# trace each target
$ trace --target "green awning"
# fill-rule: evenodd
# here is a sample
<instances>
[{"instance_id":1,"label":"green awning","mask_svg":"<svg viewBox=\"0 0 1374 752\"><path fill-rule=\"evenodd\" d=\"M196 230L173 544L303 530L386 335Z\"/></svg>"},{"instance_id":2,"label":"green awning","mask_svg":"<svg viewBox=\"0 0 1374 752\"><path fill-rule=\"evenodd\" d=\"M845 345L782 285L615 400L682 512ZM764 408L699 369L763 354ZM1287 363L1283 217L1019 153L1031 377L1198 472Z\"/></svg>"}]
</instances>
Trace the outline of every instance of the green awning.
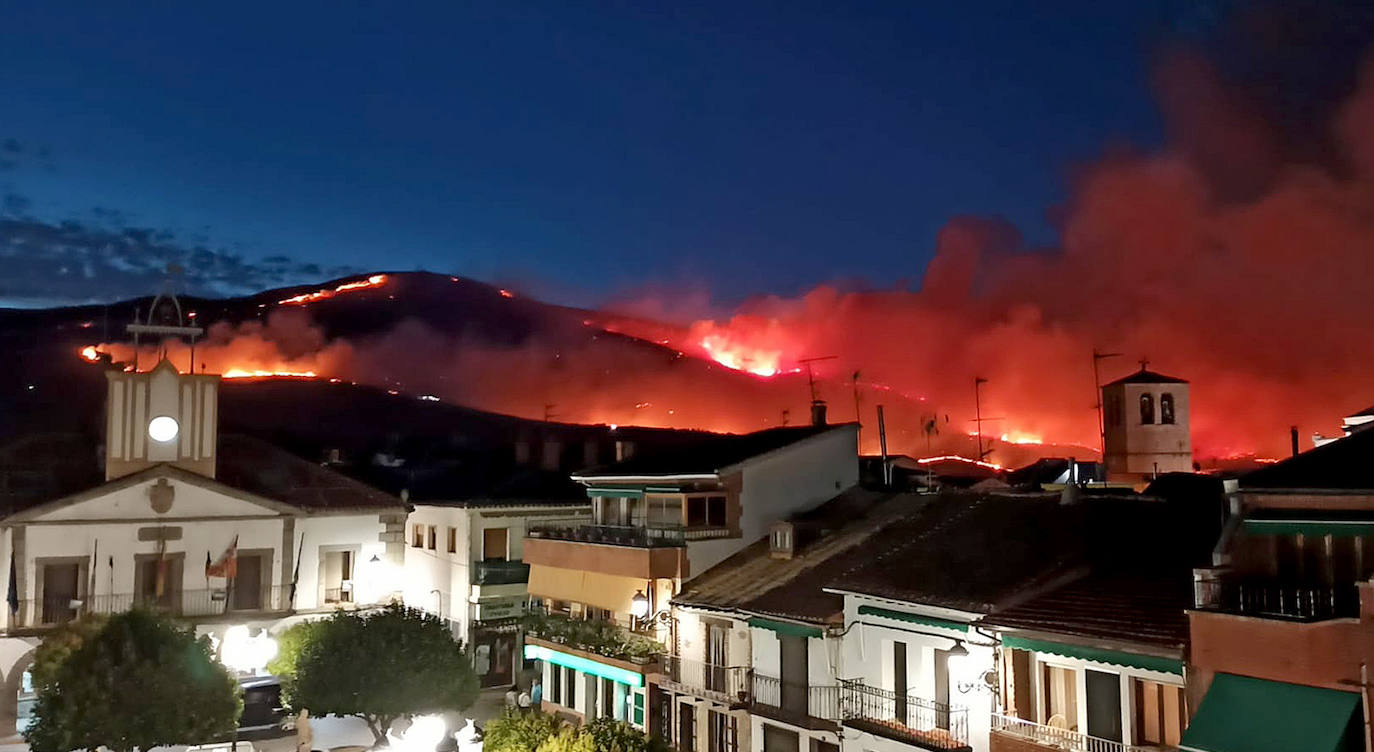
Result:
<instances>
[{"instance_id":1,"label":"green awning","mask_svg":"<svg viewBox=\"0 0 1374 752\"><path fill-rule=\"evenodd\" d=\"M1315 518L1311 519L1252 519L1243 520L1242 528L1248 535L1291 535L1298 534L1321 537L1326 535L1339 536L1363 536L1374 535L1374 520L1336 520Z\"/></svg>"},{"instance_id":2,"label":"green awning","mask_svg":"<svg viewBox=\"0 0 1374 752\"><path fill-rule=\"evenodd\" d=\"M947 629L967 633L969 624L950 620L907 612L891 610L872 606L860 606L857 612L861 615L870 615L938 628Z\"/></svg>"},{"instance_id":3,"label":"green awning","mask_svg":"<svg viewBox=\"0 0 1374 752\"><path fill-rule=\"evenodd\" d=\"M822 637L822 630L816 627L755 617L748 619L749 626L768 630L782 635L818 638Z\"/></svg>"},{"instance_id":4,"label":"green awning","mask_svg":"<svg viewBox=\"0 0 1374 752\"><path fill-rule=\"evenodd\" d=\"M640 687L644 685L644 680L641 674L618 667L600 663L590 659L561 652L541 645L525 644L524 649L525 660L541 660L596 676L613 680L632 687Z\"/></svg>"},{"instance_id":5,"label":"green awning","mask_svg":"<svg viewBox=\"0 0 1374 752\"><path fill-rule=\"evenodd\" d=\"M1196 752L1343 752L1364 747L1360 737L1362 718L1359 693L1310 687L1226 674L1217 674L1182 738L1181 749Z\"/></svg>"},{"instance_id":6,"label":"green awning","mask_svg":"<svg viewBox=\"0 0 1374 752\"><path fill-rule=\"evenodd\" d=\"M1003 646L1018 649L1045 653L1109 664L1155 671L1183 676L1183 665L1181 660L1049 641L1004 634L1001 640Z\"/></svg>"},{"instance_id":7,"label":"green awning","mask_svg":"<svg viewBox=\"0 0 1374 752\"><path fill-rule=\"evenodd\" d=\"M642 489L617 487L618 488L602 487L587 487L586 493L589 498L598 497L643 498L642 497L644 493Z\"/></svg>"}]
</instances>

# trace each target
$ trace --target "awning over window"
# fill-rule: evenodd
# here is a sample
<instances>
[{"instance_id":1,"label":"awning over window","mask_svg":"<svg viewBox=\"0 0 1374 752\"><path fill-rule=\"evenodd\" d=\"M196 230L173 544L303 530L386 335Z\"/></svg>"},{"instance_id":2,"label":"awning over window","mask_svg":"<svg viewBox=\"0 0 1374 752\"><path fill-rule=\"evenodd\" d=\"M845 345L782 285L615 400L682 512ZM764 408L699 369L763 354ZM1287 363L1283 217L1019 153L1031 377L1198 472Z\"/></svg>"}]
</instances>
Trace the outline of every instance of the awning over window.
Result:
<instances>
[{"instance_id":1,"label":"awning over window","mask_svg":"<svg viewBox=\"0 0 1374 752\"><path fill-rule=\"evenodd\" d=\"M1359 694L1270 681L1227 674L1217 674L1182 739L1181 749L1196 752L1286 752L1296 750L1307 752L1343 752L1364 747L1359 737L1362 724Z\"/></svg>"},{"instance_id":2,"label":"awning over window","mask_svg":"<svg viewBox=\"0 0 1374 752\"><path fill-rule=\"evenodd\" d=\"M1001 640L1004 647L1051 654L1109 664L1173 674L1182 676L1182 660L1070 644L1029 638L1012 635L1004 635Z\"/></svg>"},{"instance_id":3,"label":"awning over window","mask_svg":"<svg viewBox=\"0 0 1374 752\"><path fill-rule=\"evenodd\" d=\"M818 638L822 637L822 631L818 627L754 617L747 620L748 624L752 627L768 630L783 635Z\"/></svg>"},{"instance_id":4,"label":"awning over window","mask_svg":"<svg viewBox=\"0 0 1374 752\"><path fill-rule=\"evenodd\" d=\"M587 487L586 491L587 497L610 497L633 498L641 498L644 494L643 489L638 488L616 487Z\"/></svg>"},{"instance_id":5,"label":"awning over window","mask_svg":"<svg viewBox=\"0 0 1374 752\"><path fill-rule=\"evenodd\" d=\"M533 565L530 569L528 592L533 596L580 603L610 610L618 614L629 614L632 599L636 591L645 591L649 581L641 579L542 565Z\"/></svg>"},{"instance_id":6,"label":"awning over window","mask_svg":"<svg viewBox=\"0 0 1374 752\"><path fill-rule=\"evenodd\" d=\"M1245 519L1242 524L1244 532L1251 535L1292 535L1297 534L1320 537L1327 535L1339 536L1363 536L1374 535L1374 520L1366 519L1325 519L1318 516L1306 519L1256 518Z\"/></svg>"},{"instance_id":7,"label":"awning over window","mask_svg":"<svg viewBox=\"0 0 1374 752\"><path fill-rule=\"evenodd\" d=\"M962 632L968 632L968 624L966 623L908 612L891 610L878 607L863 605L858 608L858 614L863 615L870 615L917 624Z\"/></svg>"}]
</instances>

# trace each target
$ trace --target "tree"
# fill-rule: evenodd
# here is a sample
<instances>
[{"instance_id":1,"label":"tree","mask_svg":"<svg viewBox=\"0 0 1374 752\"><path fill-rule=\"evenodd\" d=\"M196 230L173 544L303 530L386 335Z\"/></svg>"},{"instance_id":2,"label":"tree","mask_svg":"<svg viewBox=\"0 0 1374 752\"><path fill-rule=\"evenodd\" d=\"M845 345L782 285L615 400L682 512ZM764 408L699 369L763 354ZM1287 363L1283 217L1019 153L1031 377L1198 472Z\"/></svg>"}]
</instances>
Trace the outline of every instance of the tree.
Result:
<instances>
[{"instance_id":1,"label":"tree","mask_svg":"<svg viewBox=\"0 0 1374 752\"><path fill-rule=\"evenodd\" d=\"M89 639L103 629L108 621L108 616L97 614L88 614L61 626L47 635L35 651L33 664L30 671L36 690L50 686L56 682L57 672L63 662Z\"/></svg>"},{"instance_id":2,"label":"tree","mask_svg":"<svg viewBox=\"0 0 1374 752\"><path fill-rule=\"evenodd\" d=\"M555 716L537 711L521 712L507 707L503 715L489 722L484 731L483 743L485 752L534 752L543 741L557 733L562 724Z\"/></svg>"},{"instance_id":3,"label":"tree","mask_svg":"<svg viewBox=\"0 0 1374 752\"><path fill-rule=\"evenodd\" d=\"M265 667L269 673L278 677L281 681L283 701L287 707L293 707L294 685L299 659L302 651L322 627L323 621L305 621L293 625L277 636L278 653Z\"/></svg>"},{"instance_id":4,"label":"tree","mask_svg":"<svg viewBox=\"0 0 1374 752\"><path fill-rule=\"evenodd\" d=\"M304 707L317 717L330 714L356 716L365 721L379 745L386 742L385 732L396 719L413 715L467 709L477 697L477 679L461 643L454 639L445 621L423 612L395 604L381 610L361 614L339 613L308 632L297 658L292 697L293 707Z\"/></svg>"},{"instance_id":5,"label":"tree","mask_svg":"<svg viewBox=\"0 0 1374 752\"><path fill-rule=\"evenodd\" d=\"M584 730L569 727L562 729L547 738L536 748L535 752L597 752L592 736Z\"/></svg>"},{"instance_id":6,"label":"tree","mask_svg":"<svg viewBox=\"0 0 1374 752\"><path fill-rule=\"evenodd\" d=\"M665 741L655 736L647 735L625 722L602 717L584 726L585 733L592 738L595 752L670 752L670 747Z\"/></svg>"},{"instance_id":7,"label":"tree","mask_svg":"<svg viewBox=\"0 0 1374 752\"><path fill-rule=\"evenodd\" d=\"M109 618L100 628L87 634L65 659L55 659L39 672L43 677L30 726L24 734L33 752L58 752L105 747L116 752L151 749L156 746L206 743L232 733L242 708L237 681L213 658L209 641L165 617L138 609ZM60 648L53 646L49 655L56 655ZM69 642L71 633L59 637Z\"/></svg>"}]
</instances>

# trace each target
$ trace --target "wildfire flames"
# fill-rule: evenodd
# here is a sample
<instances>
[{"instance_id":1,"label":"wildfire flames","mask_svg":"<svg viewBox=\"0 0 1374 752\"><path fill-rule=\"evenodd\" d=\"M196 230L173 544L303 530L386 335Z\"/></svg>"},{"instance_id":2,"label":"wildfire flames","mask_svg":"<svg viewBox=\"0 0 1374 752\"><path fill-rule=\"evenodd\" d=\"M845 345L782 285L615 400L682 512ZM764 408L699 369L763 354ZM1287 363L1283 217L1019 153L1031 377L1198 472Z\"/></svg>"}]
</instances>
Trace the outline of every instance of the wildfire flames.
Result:
<instances>
[{"instance_id":1,"label":"wildfire flames","mask_svg":"<svg viewBox=\"0 0 1374 752\"><path fill-rule=\"evenodd\" d=\"M298 295L278 301L278 305L303 305L331 298L341 293L383 286L387 281L387 276L383 274L375 274L365 280L341 284L332 289L324 289L317 291Z\"/></svg>"},{"instance_id":2,"label":"wildfire flames","mask_svg":"<svg viewBox=\"0 0 1374 752\"><path fill-rule=\"evenodd\" d=\"M388 284L385 274L286 299L262 322L211 326L195 357L212 371L249 375L324 375L500 412L569 422L687 427L739 432L808 421L809 385L802 364L809 361L832 422L861 418L863 451L877 451L875 406L884 405L890 449L916 456L975 455L974 378L981 377L982 434L1003 466L1042 451L1089 457L1099 443L1093 353L1096 348L1124 355L1097 363L1103 383L1130 373L1147 357L1150 369L1187 379L1194 452L1199 459L1286 454L1289 426L1332 435L1341 417L1374 402L1374 352L1365 346L1374 317L1374 264L1374 66L1323 130L1334 165L1286 155L1268 123L1240 107L1214 73L1168 70L1160 82L1175 140L1155 153L1114 154L1080 171L1064 205L1054 209L1058 248L1030 248L1008 222L980 217L955 217L940 232L918 288L898 283L879 290L823 284L796 298L760 297L729 311L667 316L669 294L623 302L611 310L577 313L577 336L537 333L517 344L491 344L406 321L387 333L351 341L326 336L299 307L338 295ZM128 349L104 345L80 351L88 361L98 350L127 361ZM624 347L625 336L662 347ZM920 271L897 267L893 279Z\"/></svg>"}]
</instances>

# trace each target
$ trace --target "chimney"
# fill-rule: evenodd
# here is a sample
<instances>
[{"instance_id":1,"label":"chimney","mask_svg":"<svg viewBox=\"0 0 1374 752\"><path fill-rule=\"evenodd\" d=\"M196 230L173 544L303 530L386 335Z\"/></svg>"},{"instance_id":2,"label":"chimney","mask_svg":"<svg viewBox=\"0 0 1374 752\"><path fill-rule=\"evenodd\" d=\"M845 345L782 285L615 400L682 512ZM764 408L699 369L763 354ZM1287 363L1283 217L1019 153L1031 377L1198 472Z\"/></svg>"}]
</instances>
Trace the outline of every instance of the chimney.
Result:
<instances>
[{"instance_id":1,"label":"chimney","mask_svg":"<svg viewBox=\"0 0 1374 752\"><path fill-rule=\"evenodd\" d=\"M826 403L822 400L817 399L812 401L811 406L811 418L813 426L825 426L827 421L826 419L827 407Z\"/></svg>"},{"instance_id":2,"label":"chimney","mask_svg":"<svg viewBox=\"0 0 1374 752\"><path fill-rule=\"evenodd\" d=\"M1298 427L1296 426L1290 426L1290 436L1291 452L1294 457L1300 453Z\"/></svg>"}]
</instances>

